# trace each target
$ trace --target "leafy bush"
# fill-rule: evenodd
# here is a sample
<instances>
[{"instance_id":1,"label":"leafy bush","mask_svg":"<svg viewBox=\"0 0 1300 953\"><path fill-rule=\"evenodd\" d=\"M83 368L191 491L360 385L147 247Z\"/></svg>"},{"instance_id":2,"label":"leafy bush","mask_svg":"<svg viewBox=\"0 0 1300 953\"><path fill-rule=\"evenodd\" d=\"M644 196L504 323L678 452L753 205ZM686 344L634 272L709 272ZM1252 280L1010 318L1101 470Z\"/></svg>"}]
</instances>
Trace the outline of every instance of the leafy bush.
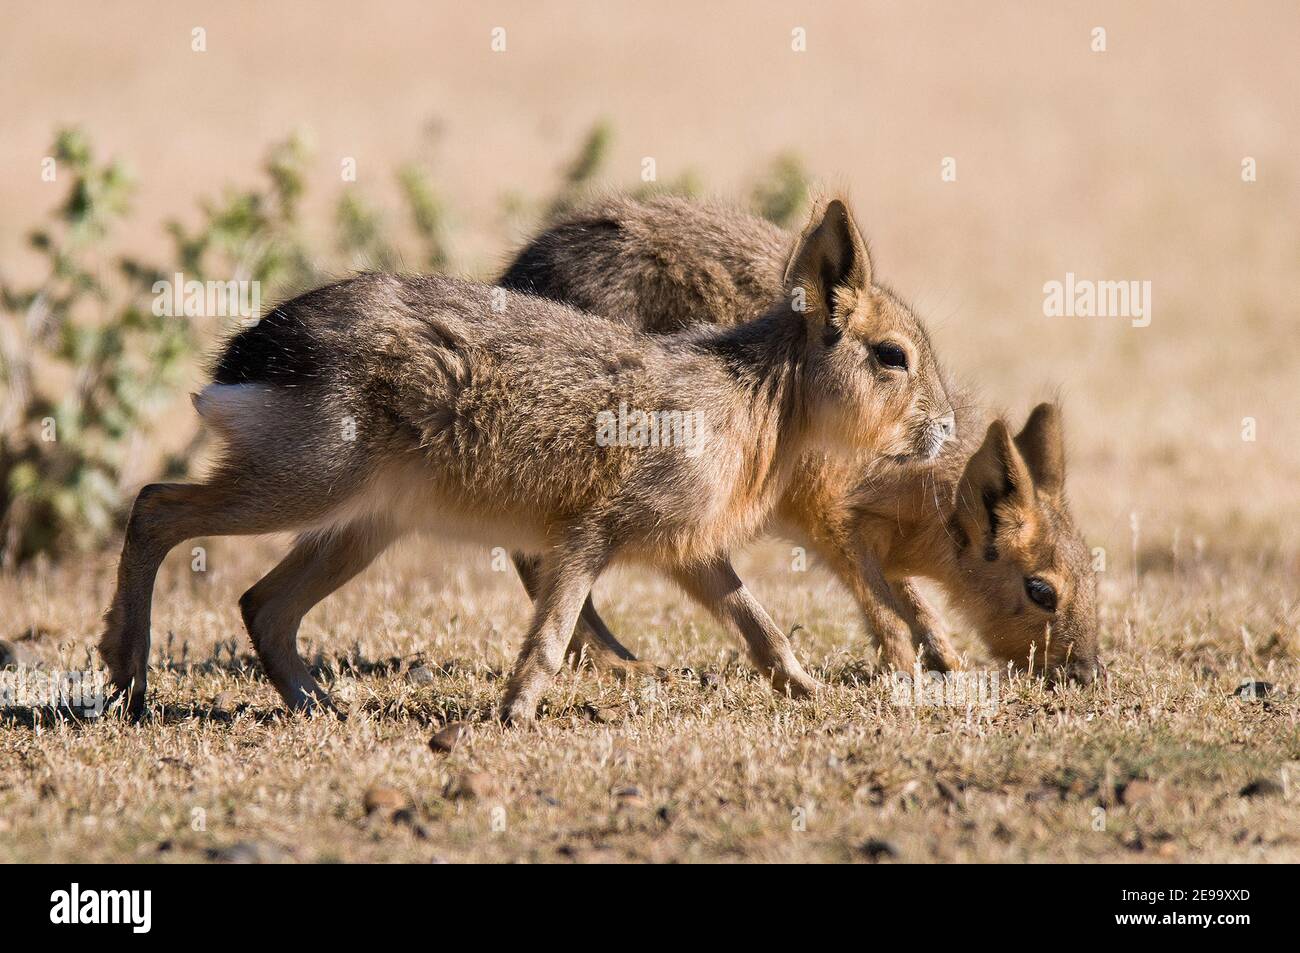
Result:
<instances>
[{"instance_id":1,"label":"leafy bush","mask_svg":"<svg viewBox=\"0 0 1300 953\"><path fill-rule=\"evenodd\" d=\"M35 555L98 545L113 532L122 514L124 468L148 431L153 412L175 396L176 385L199 345L228 330L155 311L155 287L180 271L187 279L258 280L269 288L310 285L319 275L294 227L307 149L295 138L272 150L266 166L268 189L228 193L220 203L202 203L202 224L192 233L173 221L166 227L174 245L176 269L165 269L127 258L109 259L111 279L97 277L112 226L126 212L133 184L121 163L98 164L85 137L73 129L58 134L52 154L58 175L70 178L67 199L56 209L51 226L31 233L30 244L45 258L45 276L36 286L20 288L0 280L0 383L6 391L0 418L0 566L9 569ZM169 474L184 473L189 452L165 462ZM35 386L37 378L52 382L43 390Z\"/></svg>"},{"instance_id":2,"label":"leafy bush","mask_svg":"<svg viewBox=\"0 0 1300 953\"><path fill-rule=\"evenodd\" d=\"M780 226L789 227L795 224L806 208L809 195L809 179L800 159L795 154L787 153L777 157L771 164L765 174L754 186L751 193L751 203L757 213Z\"/></svg>"},{"instance_id":3,"label":"leafy bush","mask_svg":"<svg viewBox=\"0 0 1300 953\"><path fill-rule=\"evenodd\" d=\"M112 529L119 503L119 476L135 435L151 406L169 394L175 373L190 348L189 330L183 323L157 318L140 302L150 276L136 262L118 260L120 283L103 282L98 276L98 249L126 209L132 188L129 175L120 163L97 164L83 135L70 130L59 133L52 154L58 174L70 176L70 188L50 227L32 232L29 244L44 257L46 275L38 285L22 289L0 280L0 383L6 391L0 418L0 563L6 568L57 545L96 542ZM52 399L34 385L38 377L61 380L60 396Z\"/></svg>"}]
</instances>

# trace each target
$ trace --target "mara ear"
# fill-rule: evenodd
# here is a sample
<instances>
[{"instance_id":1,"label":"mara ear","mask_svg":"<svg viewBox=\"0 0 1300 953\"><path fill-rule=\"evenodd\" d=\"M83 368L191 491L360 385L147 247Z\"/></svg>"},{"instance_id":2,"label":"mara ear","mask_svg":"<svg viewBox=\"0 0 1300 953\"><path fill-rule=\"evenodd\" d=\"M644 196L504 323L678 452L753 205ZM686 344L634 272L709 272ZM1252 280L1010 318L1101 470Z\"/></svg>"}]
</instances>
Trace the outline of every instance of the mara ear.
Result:
<instances>
[{"instance_id":1,"label":"mara ear","mask_svg":"<svg viewBox=\"0 0 1300 953\"><path fill-rule=\"evenodd\" d=\"M1065 475L1065 459L1064 442L1060 411L1054 403L1040 403L1032 412L1024 427L1015 438L1015 443L1027 466L1036 486L1053 496L1059 496L1063 490Z\"/></svg>"},{"instance_id":2,"label":"mara ear","mask_svg":"<svg viewBox=\"0 0 1300 953\"><path fill-rule=\"evenodd\" d=\"M828 344L842 331L837 317L848 308L855 293L869 290L872 279L872 268L866 245L846 205L840 199L832 199L819 216L815 213L804 231L787 265L784 277L785 289L797 310L825 323Z\"/></svg>"},{"instance_id":3,"label":"mara ear","mask_svg":"<svg viewBox=\"0 0 1300 953\"><path fill-rule=\"evenodd\" d=\"M979 543L983 548L985 558L990 561L997 560L996 536L998 528L997 509L1005 504L1028 506L1032 500L1033 488L1031 475L1004 422L999 418L991 423L982 444L968 462L958 485L955 518L968 543Z\"/></svg>"}]
</instances>

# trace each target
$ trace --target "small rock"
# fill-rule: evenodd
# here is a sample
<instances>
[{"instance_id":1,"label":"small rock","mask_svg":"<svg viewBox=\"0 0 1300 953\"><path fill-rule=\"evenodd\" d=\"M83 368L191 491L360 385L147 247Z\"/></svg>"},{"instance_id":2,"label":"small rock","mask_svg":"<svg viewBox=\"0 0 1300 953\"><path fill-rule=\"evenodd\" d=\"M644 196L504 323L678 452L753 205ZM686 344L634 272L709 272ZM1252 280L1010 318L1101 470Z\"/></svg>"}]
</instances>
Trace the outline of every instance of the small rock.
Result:
<instances>
[{"instance_id":1,"label":"small rock","mask_svg":"<svg viewBox=\"0 0 1300 953\"><path fill-rule=\"evenodd\" d=\"M1274 779L1268 778L1257 778L1239 790L1239 797L1250 798L1282 796L1285 792L1283 785Z\"/></svg>"},{"instance_id":2,"label":"small rock","mask_svg":"<svg viewBox=\"0 0 1300 953\"><path fill-rule=\"evenodd\" d=\"M453 752L467 731L465 723L457 721L447 724L433 735L429 742L429 747L433 752L446 754Z\"/></svg>"},{"instance_id":3,"label":"small rock","mask_svg":"<svg viewBox=\"0 0 1300 953\"><path fill-rule=\"evenodd\" d=\"M288 859L287 853L276 845L255 841L241 841L225 847L207 850L207 857L211 862L234 864L262 864L279 863Z\"/></svg>"},{"instance_id":4,"label":"small rock","mask_svg":"<svg viewBox=\"0 0 1300 953\"><path fill-rule=\"evenodd\" d=\"M645 800L639 788L635 786L625 786L616 789L612 792L619 808L633 809L644 806Z\"/></svg>"},{"instance_id":5,"label":"small rock","mask_svg":"<svg viewBox=\"0 0 1300 953\"><path fill-rule=\"evenodd\" d=\"M212 714L222 716L228 716L234 713L236 706L235 698L232 692L228 691L222 691L215 696L211 704L211 708Z\"/></svg>"},{"instance_id":6,"label":"small rock","mask_svg":"<svg viewBox=\"0 0 1300 953\"><path fill-rule=\"evenodd\" d=\"M1025 792L1024 798L1027 803L1037 803L1055 801L1061 800L1061 793L1059 788L1051 785L1040 785Z\"/></svg>"},{"instance_id":7,"label":"small rock","mask_svg":"<svg viewBox=\"0 0 1300 953\"><path fill-rule=\"evenodd\" d=\"M492 776L484 772L468 772L459 776L448 785L446 794L449 798L464 800L479 800L489 798L496 793L496 782Z\"/></svg>"},{"instance_id":8,"label":"small rock","mask_svg":"<svg viewBox=\"0 0 1300 953\"><path fill-rule=\"evenodd\" d=\"M410 684L419 686L432 684L435 680L435 674L430 668L424 665L417 665L409 670L406 675L406 679Z\"/></svg>"},{"instance_id":9,"label":"small rock","mask_svg":"<svg viewBox=\"0 0 1300 953\"><path fill-rule=\"evenodd\" d=\"M589 706L588 711L591 720L599 724L608 724L617 721L621 716L621 711L617 708L606 706Z\"/></svg>"},{"instance_id":10,"label":"small rock","mask_svg":"<svg viewBox=\"0 0 1300 953\"><path fill-rule=\"evenodd\" d=\"M1156 783L1145 779L1134 779L1125 784L1118 793L1119 801L1126 806L1132 806L1146 802L1150 802L1158 797L1159 791Z\"/></svg>"},{"instance_id":11,"label":"small rock","mask_svg":"<svg viewBox=\"0 0 1300 953\"><path fill-rule=\"evenodd\" d=\"M883 860L894 859L898 857L898 850L888 841L873 838L866 841L859 848L859 852L864 855L869 863L878 863Z\"/></svg>"},{"instance_id":12,"label":"small rock","mask_svg":"<svg viewBox=\"0 0 1300 953\"><path fill-rule=\"evenodd\" d=\"M409 806L405 796L394 788L381 786L373 786L366 791L364 797L364 806L367 817L377 813L385 817L390 817Z\"/></svg>"},{"instance_id":13,"label":"small rock","mask_svg":"<svg viewBox=\"0 0 1300 953\"><path fill-rule=\"evenodd\" d=\"M1273 693L1274 685L1268 682L1252 680L1244 680L1232 694L1232 696L1242 700L1250 700L1267 697Z\"/></svg>"}]
</instances>

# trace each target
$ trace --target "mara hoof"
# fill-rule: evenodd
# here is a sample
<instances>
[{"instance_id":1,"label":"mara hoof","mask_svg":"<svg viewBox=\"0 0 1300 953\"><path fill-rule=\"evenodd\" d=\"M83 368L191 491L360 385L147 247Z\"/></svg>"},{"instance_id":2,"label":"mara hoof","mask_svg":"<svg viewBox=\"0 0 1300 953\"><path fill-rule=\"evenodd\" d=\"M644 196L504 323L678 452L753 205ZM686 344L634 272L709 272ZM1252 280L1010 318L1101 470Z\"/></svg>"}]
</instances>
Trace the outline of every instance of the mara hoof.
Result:
<instances>
[{"instance_id":1,"label":"mara hoof","mask_svg":"<svg viewBox=\"0 0 1300 953\"><path fill-rule=\"evenodd\" d=\"M787 695L794 699L802 699L812 697L823 686L806 673L800 672L787 675L776 675L773 679L773 687L778 693Z\"/></svg>"}]
</instances>

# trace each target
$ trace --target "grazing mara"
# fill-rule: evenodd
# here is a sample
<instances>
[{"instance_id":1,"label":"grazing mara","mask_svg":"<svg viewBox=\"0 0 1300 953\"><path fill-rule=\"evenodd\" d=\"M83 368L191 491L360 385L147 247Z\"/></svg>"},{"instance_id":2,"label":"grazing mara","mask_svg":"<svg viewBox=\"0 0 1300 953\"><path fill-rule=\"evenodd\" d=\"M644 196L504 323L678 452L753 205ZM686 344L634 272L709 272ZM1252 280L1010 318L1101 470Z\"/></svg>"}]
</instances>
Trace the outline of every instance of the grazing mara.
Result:
<instances>
[{"instance_id":1,"label":"grazing mara","mask_svg":"<svg viewBox=\"0 0 1300 953\"><path fill-rule=\"evenodd\" d=\"M784 272L786 292L750 321L653 336L634 329L635 317L607 321L537 297L444 277L364 275L313 291L274 308L260 323L234 337L216 363L213 383L194 398L197 412L224 441L224 455L206 483L149 485L140 492L128 521L115 595L100 646L114 684L137 715L145 703L152 592L159 564L172 546L196 536L299 532L294 550L239 601L250 636L270 679L291 708L328 702L296 650L296 632L305 612L367 566L395 538L413 528L466 537L538 554L530 582L536 610L502 700L503 718L529 720L562 660L585 599L598 575L615 560L635 560L660 568L740 633L754 663L780 690L803 696L815 688L786 639L736 577L727 554L763 530L808 452L932 459L953 433L952 413L922 330L906 310L878 307L865 246L844 204L834 200L809 224ZM648 433L649 412L692 426Z\"/></svg>"},{"instance_id":2,"label":"grazing mara","mask_svg":"<svg viewBox=\"0 0 1300 953\"><path fill-rule=\"evenodd\" d=\"M958 440L949 442L932 461L864 455L852 462L816 450L806 456L775 509L772 528L811 548L853 593L888 666L911 671L921 647L925 662L942 671L960 664L938 618L908 577L936 579L999 661L1039 667L1089 683L1098 671L1095 583L1089 554L1072 522L1064 494L1064 446L1057 408L1041 404L1014 440L1003 421L993 420L977 450L974 442L983 430L970 407L957 401ZM749 321L784 294L782 265L792 238L766 221L724 207L664 197L643 201L610 198L556 222L519 253L500 280L504 286L558 300L590 312L632 321L639 329L667 333L703 323L728 326ZM611 665L635 665L634 656L613 637L588 599L570 649ZM873 284L862 287L855 306L909 328L919 326L907 307L887 289ZM901 355L899 361L922 372L932 364L928 349ZM515 560L531 593L535 559L521 555Z\"/></svg>"}]
</instances>

